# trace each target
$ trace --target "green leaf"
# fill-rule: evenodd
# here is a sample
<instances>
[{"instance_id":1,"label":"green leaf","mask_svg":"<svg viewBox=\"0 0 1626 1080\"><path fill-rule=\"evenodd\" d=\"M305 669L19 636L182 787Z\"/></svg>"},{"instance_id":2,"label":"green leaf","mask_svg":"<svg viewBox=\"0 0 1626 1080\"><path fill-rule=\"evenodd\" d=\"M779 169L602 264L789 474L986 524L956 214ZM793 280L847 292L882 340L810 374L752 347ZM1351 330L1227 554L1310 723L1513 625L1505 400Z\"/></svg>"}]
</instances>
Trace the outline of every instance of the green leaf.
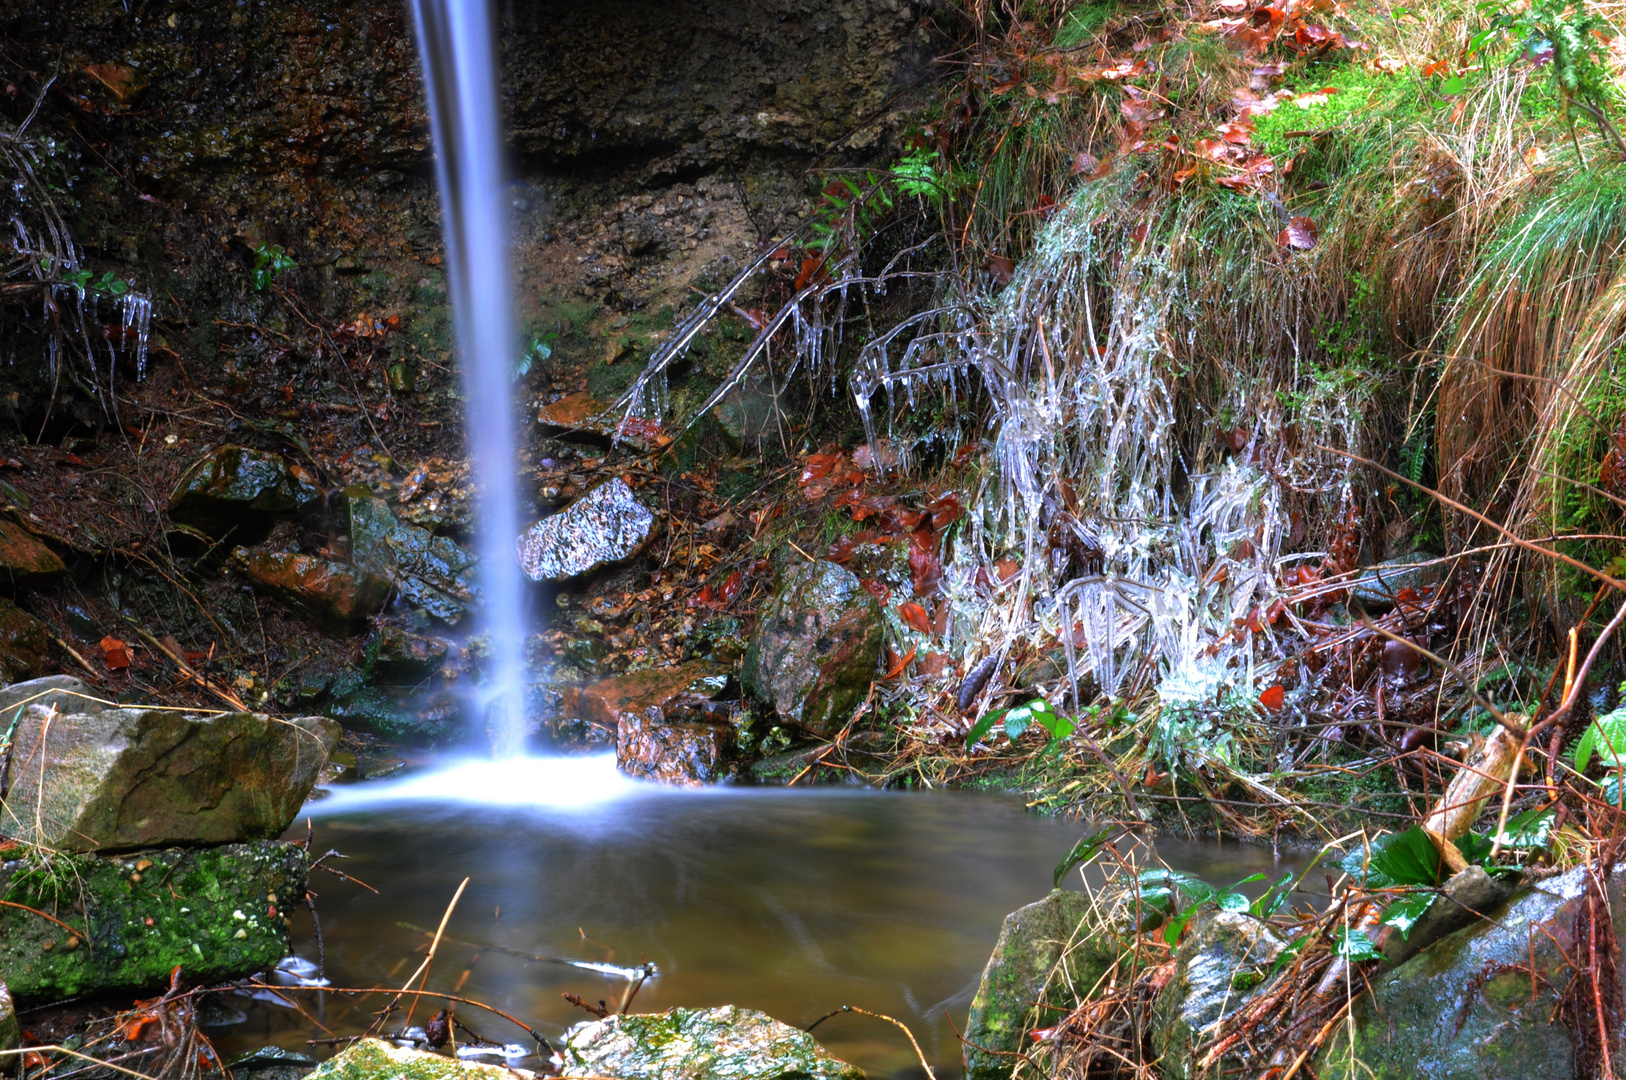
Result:
<instances>
[{"instance_id":1,"label":"green leaf","mask_svg":"<svg viewBox=\"0 0 1626 1080\"><path fill-rule=\"evenodd\" d=\"M1250 910L1250 902L1246 895L1237 891L1226 891L1218 895L1216 899L1217 905L1222 911L1237 912L1245 912Z\"/></svg>"},{"instance_id":2,"label":"green leaf","mask_svg":"<svg viewBox=\"0 0 1626 1080\"><path fill-rule=\"evenodd\" d=\"M1170 899L1170 907L1176 890L1194 906L1213 900L1217 891L1202 879L1190 874L1168 869L1159 868L1142 872L1138 879L1142 890L1143 903L1149 891L1154 894L1165 895Z\"/></svg>"},{"instance_id":3,"label":"green leaf","mask_svg":"<svg viewBox=\"0 0 1626 1080\"><path fill-rule=\"evenodd\" d=\"M1342 869L1371 888L1384 888L1398 886L1434 886L1440 883L1443 861L1433 843L1418 825L1403 832L1380 837L1370 843L1367 849L1354 851L1341 862Z\"/></svg>"},{"instance_id":4,"label":"green leaf","mask_svg":"<svg viewBox=\"0 0 1626 1080\"><path fill-rule=\"evenodd\" d=\"M965 739L965 745L969 747L986 737L993 727L1009 710L1001 709L991 711L978 720L967 733Z\"/></svg>"},{"instance_id":5,"label":"green leaf","mask_svg":"<svg viewBox=\"0 0 1626 1080\"><path fill-rule=\"evenodd\" d=\"M1196 912L1198 908L1194 905L1167 921L1163 930L1163 938L1166 944L1173 946L1178 939L1184 928Z\"/></svg>"},{"instance_id":6,"label":"green leaf","mask_svg":"<svg viewBox=\"0 0 1626 1080\"><path fill-rule=\"evenodd\" d=\"M1062 879L1074 868L1095 858L1103 846L1116 833L1116 827L1109 826L1098 830L1078 840L1055 868L1053 875L1053 885L1059 887Z\"/></svg>"},{"instance_id":7,"label":"green leaf","mask_svg":"<svg viewBox=\"0 0 1626 1080\"><path fill-rule=\"evenodd\" d=\"M1289 891L1286 887L1292 882L1294 875L1292 871L1285 871L1282 876L1262 895L1250 905L1249 912L1258 918L1268 919L1274 915L1286 901Z\"/></svg>"},{"instance_id":8,"label":"green leaf","mask_svg":"<svg viewBox=\"0 0 1626 1080\"><path fill-rule=\"evenodd\" d=\"M1403 939L1409 935L1409 931L1435 901L1435 894L1428 892L1415 892L1406 894L1386 908L1382 917L1382 924L1396 927L1401 932Z\"/></svg>"},{"instance_id":9,"label":"green leaf","mask_svg":"<svg viewBox=\"0 0 1626 1080\"><path fill-rule=\"evenodd\" d=\"M1028 704L1033 720L1054 739L1066 739L1076 730L1076 724L1072 719L1059 713L1047 702L1040 700Z\"/></svg>"},{"instance_id":10,"label":"green leaf","mask_svg":"<svg viewBox=\"0 0 1626 1080\"><path fill-rule=\"evenodd\" d=\"M1371 938L1361 930L1339 927L1335 932L1335 954L1353 962L1382 959L1383 955Z\"/></svg>"},{"instance_id":11,"label":"green leaf","mask_svg":"<svg viewBox=\"0 0 1626 1080\"><path fill-rule=\"evenodd\" d=\"M1032 715L1031 710L1028 706L1020 706L1009 710L1005 717L1004 724L1005 730L1009 738L1014 740L1024 734L1029 726Z\"/></svg>"},{"instance_id":12,"label":"green leaf","mask_svg":"<svg viewBox=\"0 0 1626 1080\"><path fill-rule=\"evenodd\" d=\"M1509 818L1500 836L1500 843L1505 848L1524 851L1543 850L1548 846L1552 825L1556 815L1552 810L1527 810Z\"/></svg>"},{"instance_id":13,"label":"green leaf","mask_svg":"<svg viewBox=\"0 0 1626 1080\"><path fill-rule=\"evenodd\" d=\"M1441 93L1447 96L1454 96L1462 94L1467 88L1466 80L1460 76L1453 75L1447 78L1442 85Z\"/></svg>"},{"instance_id":14,"label":"green leaf","mask_svg":"<svg viewBox=\"0 0 1626 1080\"><path fill-rule=\"evenodd\" d=\"M1576 745L1575 754L1575 767L1577 772L1584 772L1593 754L1597 753L1606 768L1617 770L1626 769L1626 709L1618 709L1598 717L1589 725Z\"/></svg>"},{"instance_id":15,"label":"green leaf","mask_svg":"<svg viewBox=\"0 0 1626 1080\"><path fill-rule=\"evenodd\" d=\"M1489 858L1490 853L1493 848L1493 843L1490 837L1475 833L1469 833L1456 839L1454 843L1468 864L1484 864Z\"/></svg>"}]
</instances>

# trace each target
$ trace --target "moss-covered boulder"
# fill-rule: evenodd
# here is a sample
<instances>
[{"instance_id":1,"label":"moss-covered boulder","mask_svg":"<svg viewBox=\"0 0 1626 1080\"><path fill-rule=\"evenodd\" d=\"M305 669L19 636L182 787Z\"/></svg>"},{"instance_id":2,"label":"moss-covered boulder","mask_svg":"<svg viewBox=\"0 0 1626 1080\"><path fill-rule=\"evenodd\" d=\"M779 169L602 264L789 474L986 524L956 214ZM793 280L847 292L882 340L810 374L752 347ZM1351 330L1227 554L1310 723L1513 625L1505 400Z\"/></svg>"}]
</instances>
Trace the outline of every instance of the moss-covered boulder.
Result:
<instances>
[{"instance_id":1,"label":"moss-covered boulder","mask_svg":"<svg viewBox=\"0 0 1626 1080\"><path fill-rule=\"evenodd\" d=\"M1212 910L1200 912L1192 919L1179 946L1175 973L1159 994L1154 1010L1154 1046L1158 1053L1162 1075L1170 1080L1189 1080L1196 1075L1193 1051L1207 1029L1248 1002L1248 991L1260 984L1286 945L1267 924L1244 913Z\"/></svg>"},{"instance_id":2,"label":"moss-covered boulder","mask_svg":"<svg viewBox=\"0 0 1626 1080\"><path fill-rule=\"evenodd\" d=\"M47 666L53 641L51 633L41 621L7 601L0 599L0 683L28 679L41 673Z\"/></svg>"},{"instance_id":3,"label":"moss-covered boulder","mask_svg":"<svg viewBox=\"0 0 1626 1080\"><path fill-rule=\"evenodd\" d=\"M284 551L254 551L239 547L232 554L232 562L253 584L270 592L325 632L337 635L349 634L382 609L392 592L391 581L354 565L338 563L316 556Z\"/></svg>"},{"instance_id":4,"label":"moss-covered boulder","mask_svg":"<svg viewBox=\"0 0 1626 1080\"><path fill-rule=\"evenodd\" d=\"M532 581L564 581L634 557L648 542L655 532L655 518L623 480L615 476L591 489L563 510L532 525L517 541L517 556L523 571Z\"/></svg>"},{"instance_id":5,"label":"moss-covered boulder","mask_svg":"<svg viewBox=\"0 0 1626 1080\"><path fill-rule=\"evenodd\" d=\"M863 1080L863 1071L830 1055L808 1034L755 1011L726 1006L712 1009L674 1009L662 1014L619 1015L579 1025L568 1032L561 1052L563 1077L607 1077L625 1080Z\"/></svg>"},{"instance_id":6,"label":"moss-covered boulder","mask_svg":"<svg viewBox=\"0 0 1626 1080\"><path fill-rule=\"evenodd\" d=\"M58 555L41 541L12 521L0 518L0 587L11 586L35 587L47 584L66 572L66 566Z\"/></svg>"},{"instance_id":7,"label":"moss-covered boulder","mask_svg":"<svg viewBox=\"0 0 1626 1080\"><path fill-rule=\"evenodd\" d=\"M352 562L359 568L393 583L403 599L451 625L457 623L476 598L474 576L475 556L447 537L437 536L426 529L399 521L386 503L363 486L346 490Z\"/></svg>"},{"instance_id":8,"label":"moss-covered boulder","mask_svg":"<svg viewBox=\"0 0 1626 1080\"><path fill-rule=\"evenodd\" d=\"M762 608L743 663L742 681L747 692L774 708L783 720L822 737L836 734L864 698L877 671L884 640L882 612L876 600L851 571L830 561L800 562L784 571L772 596Z\"/></svg>"},{"instance_id":9,"label":"moss-covered boulder","mask_svg":"<svg viewBox=\"0 0 1626 1080\"><path fill-rule=\"evenodd\" d=\"M117 850L176 844L222 843L276 837L290 825L337 742L339 725L321 716L287 721L249 712L200 717L169 710L105 709L59 713L37 703L24 708L14 738L8 789L0 808L0 832L25 842L71 851Z\"/></svg>"},{"instance_id":10,"label":"moss-covered boulder","mask_svg":"<svg viewBox=\"0 0 1626 1080\"><path fill-rule=\"evenodd\" d=\"M0 906L0 967L13 994L23 1001L45 1001L114 990L138 991L164 986L177 966L186 980L212 983L273 967L288 951L287 908L303 903L308 856L302 847L276 840L201 849L152 851L115 857L61 854L33 855L0 865L0 898L35 909Z\"/></svg>"},{"instance_id":11,"label":"moss-covered boulder","mask_svg":"<svg viewBox=\"0 0 1626 1080\"><path fill-rule=\"evenodd\" d=\"M356 1042L309 1074L305 1080L514 1080L515 1074L502 1067L475 1062L466 1062L450 1056L395 1046L378 1039L368 1038Z\"/></svg>"},{"instance_id":12,"label":"moss-covered boulder","mask_svg":"<svg viewBox=\"0 0 1626 1080\"><path fill-rule=\"evenodd\" d=\"M1442 938L1390 972L1373 980L1372 994L1357 1001L1353 1055L1346 1026L1341 1024L1315 1063L1316 1074L1330 1080L1413 1080L1530 1080L1537 1077L1569 1077L1574 1071L1574 1040L1556 1008L1576 972L1564 952L1586 947L1576 940L1577 917L1586 884L1586 868L1578 868L1527 887L1486 920ZM1613 873L1608 902L1615 935L1626 945L1626 866ZM1626 998L1626 969L1623 965L1617 992Z\"/></svg>"},{"instance_id":13,"label":"moss-covered boulder","mask_svg":"<svg viewBox=\"0 0 1626 1080\"><path fill-rule=\"evenodd\" d=\"M1116 942L1098 932L1098 917L1090 896L1058 888L1041 900L1008 914L984 971L966 1023L963 1053L967 1080L1006 1080L1011 1074L1011 1059L999 1055L1020 1050L1024 1031L1054 1024L1094 987L1118 956Z\"/></svg>"},{"instance_id":14,"label":"moss-covered boulder","mask_svg":"<svg viewBox=\"0 0 1626 1080\"><path fill-rule=\"evenodd\" d=\"M295 514L317 501L322 493L308 474L279 455L246 447L229 445L218 448L192 465L179 481L167 508L172 521L221 539L231 533L258 532L271 517Z\"/></svg>"}]
</instances>

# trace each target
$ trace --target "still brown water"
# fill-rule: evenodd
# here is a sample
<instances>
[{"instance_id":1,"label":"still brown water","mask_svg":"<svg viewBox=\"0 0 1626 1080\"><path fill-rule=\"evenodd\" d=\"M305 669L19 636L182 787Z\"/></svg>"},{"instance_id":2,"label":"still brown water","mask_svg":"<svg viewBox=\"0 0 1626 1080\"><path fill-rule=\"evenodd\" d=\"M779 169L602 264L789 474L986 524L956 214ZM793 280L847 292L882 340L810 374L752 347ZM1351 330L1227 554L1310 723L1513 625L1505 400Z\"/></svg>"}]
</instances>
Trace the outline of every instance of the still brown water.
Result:
<instances>
[{"instance_id":1,"label":"still brown water","mask_svg":"<svg viewBox=\"0 0 1626 1080\"><path fill-rule=\"evenodd\" d=\"M733 1003L802 1027L844 1003L895 1016L910 1026L941 1078L960 1074L959 1049L948 1019L960 1027L1005 913L1046 895L1054 866L1081 834L1081 825L1030 815L1016 798L965 792L877 792L860 789L719 788L685 792L624 781L603 758L549 763L486 763L402 781L358 785L312 805L317 852L335 848L349 857L338 865L379 892L317 874L329 980L341 987L401 986L419 963L426 943L462 878L470 878L433 966L429 989L460 992L526 1020L551 1039L588 1015L561 998L562 992L617 1003L627 984L619 977L514 955L537 954L631 966L648 959L660 972L637 993L636 1011ZM913 1052L896 1028L849 1013L822 1023L816 1035L832 1052L880 1077L920 1072ZM1158 852L1172 865L1224 885L1259 870L1274 877L1303 863L1265 848L1161 840ZM212 1033L227 1053L271 1043L324 1057L305 1042L326 1034L290 1008L238 1001L248 1018ZM336 1036L362 1031L383 1001L306 992L307 1009ZM493 1042L524 1042L523 1032L465 1006L458 1017ZM314 961L317 950L306 920L295 953ZM425 1021L438 1002L419 1008L415 1023Z\"/></svg>"}]
</instances>

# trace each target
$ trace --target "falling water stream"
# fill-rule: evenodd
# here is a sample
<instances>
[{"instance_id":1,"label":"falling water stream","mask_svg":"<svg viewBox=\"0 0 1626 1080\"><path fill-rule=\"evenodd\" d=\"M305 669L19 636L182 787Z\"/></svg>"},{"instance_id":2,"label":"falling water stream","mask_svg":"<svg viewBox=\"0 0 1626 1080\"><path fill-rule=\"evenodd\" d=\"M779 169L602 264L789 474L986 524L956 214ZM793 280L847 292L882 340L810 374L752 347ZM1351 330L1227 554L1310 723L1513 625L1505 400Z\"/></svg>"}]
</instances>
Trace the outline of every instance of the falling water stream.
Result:
<instances>
[{"instance_id":1,"label":"falling water stream","mask_svg":"<svg viewBox=\"0 0 1626 1080\"><path fill-rule=\"evenodd\" d=\"M515 352L501 129L498 108L494 27L485 0L412 0L435 148L454 326L466 399L465 424L477 488L476 537L484 630L489 644L484 721L498 756L515 754L523 744L524 640L523 583L513 550L519 530L512 375Z\"/></svg>"}]
</instances>

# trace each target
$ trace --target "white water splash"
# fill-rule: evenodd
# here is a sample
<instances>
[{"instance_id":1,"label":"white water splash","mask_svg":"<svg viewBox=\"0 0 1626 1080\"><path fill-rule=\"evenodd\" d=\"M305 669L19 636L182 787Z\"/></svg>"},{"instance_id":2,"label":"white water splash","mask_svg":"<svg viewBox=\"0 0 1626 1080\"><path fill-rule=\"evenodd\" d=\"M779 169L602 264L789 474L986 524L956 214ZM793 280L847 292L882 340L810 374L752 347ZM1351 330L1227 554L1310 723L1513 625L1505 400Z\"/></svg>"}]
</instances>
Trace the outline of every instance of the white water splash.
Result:
<instances>
[{"instance_id":1,"label":"white water splash","mask_svg":"<svg viewBox=\"0 0 1626 1080\"><path fill-rule=\"evenodd\" d=\"M324 817L385 808L405 803L438 803L450 806L527 807L586 812L626 797L677 790L637 781L617 771L614 754L579 756L535 757L510 756L493 760L473 758L398 779L336 786L328 797L308 805L307 810L315 816Z\"/></svg>"}]
</instances>

